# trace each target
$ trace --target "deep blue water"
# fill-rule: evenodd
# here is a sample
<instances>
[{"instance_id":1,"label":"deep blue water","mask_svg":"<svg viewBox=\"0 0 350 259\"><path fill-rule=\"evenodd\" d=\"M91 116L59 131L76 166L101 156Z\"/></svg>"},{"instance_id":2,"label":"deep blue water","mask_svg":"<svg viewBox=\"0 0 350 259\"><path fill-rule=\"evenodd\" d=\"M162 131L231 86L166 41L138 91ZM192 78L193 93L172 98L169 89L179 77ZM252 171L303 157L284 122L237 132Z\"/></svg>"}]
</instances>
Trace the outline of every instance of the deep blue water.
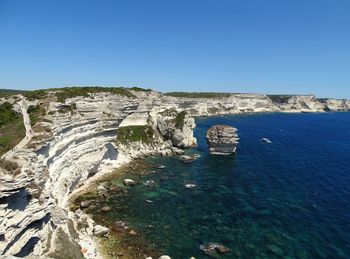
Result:
<instances>
[{"instance_id":1,"label":"deep blue water","mask_svg":"<svg viewBox=\"0 0 350 259\"><path fill-rule=\"evenodd\" d=\"M201 153L201 158L190 164L183 164L176 158L148 158L145 163L166 165L167 169L157 169L155 173L141 178L134 178L139 182L154 180L157 186L151 187L140 184L134 187L128 187L128 194L124 199L117 198L109 202L116 208L109 216L127 221L140 232L158 249L168 254L173 258L183 259L192 256L199 258L209 258L199 249L200 245L209 242L217 242L229 247L232 252L219 258L350 258L350 113L324 113L320 114L271 114L239 115L196 119L195 135L198 139L198 147L187 152ZM208 154L205 139L205 131L214 124L227 124L238 128L240 140L236 155L224 156ZM263 137L269 138L273 144L264 144L258 140ZM187 189L183 186L187 183L193 183L197 185L195 189ZM148 199L154 203L144 202ZM115 182L122 181L116 178Z\"/></svg>"}]
</instances>

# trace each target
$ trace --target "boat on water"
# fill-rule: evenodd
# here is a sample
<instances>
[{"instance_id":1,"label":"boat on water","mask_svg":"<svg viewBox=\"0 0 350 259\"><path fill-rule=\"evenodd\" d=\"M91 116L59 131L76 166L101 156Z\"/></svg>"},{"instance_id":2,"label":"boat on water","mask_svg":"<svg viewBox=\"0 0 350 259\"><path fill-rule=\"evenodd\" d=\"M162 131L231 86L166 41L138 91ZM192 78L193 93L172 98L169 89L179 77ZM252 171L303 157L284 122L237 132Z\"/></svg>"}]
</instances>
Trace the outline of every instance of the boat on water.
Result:
<instances>
[{"instance_id":1,"label":"boat on water","mask_svg":"<svg viewBox=\"0 0 350 259\"><path fill-rule=\"evenodd\" d=\"M260 140L261 142L269 144L273 142L267 138L261 138Z\"/></svg>"}]
</instances>

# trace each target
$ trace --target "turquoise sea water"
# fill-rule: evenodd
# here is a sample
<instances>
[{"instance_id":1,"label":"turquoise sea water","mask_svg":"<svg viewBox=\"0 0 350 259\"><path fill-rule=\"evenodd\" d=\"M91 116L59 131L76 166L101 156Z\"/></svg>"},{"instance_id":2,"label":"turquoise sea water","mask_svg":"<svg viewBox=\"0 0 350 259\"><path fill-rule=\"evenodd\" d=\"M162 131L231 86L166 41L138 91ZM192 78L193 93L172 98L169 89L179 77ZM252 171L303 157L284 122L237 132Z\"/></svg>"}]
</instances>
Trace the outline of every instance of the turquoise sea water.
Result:
<instances>
[{"instance_id":1,"label":"turquoise sea water","mask_svg":"<svg viewBox=\"0 0 350 259\"><path fill-rule=\"evenodd\" d=\"M326 113L322 114L276 114L242 115L196 119L195 135L198 139L198 147L186 152L202 154L200 158L191 164L184 164L175 157L145 159L147 164L165 164L165 169L148 168L150 174L142 177L136 177L134 171L128 175L139 183L133 187L123 187L128 189L128 194L121 198L112 196L107 203L115 209L105 215L116 220L125 220L134 228L144 235L145 239L157 249L176 259L184 259L193 256L197 258L210 258L199 249L200 245L210 242L223 244L233 250L227 255L218 255L218 258L350 258L350 113ZM208 154L205 139L205 131L214 124L228 124L238 128L240 140L236 155L222 156ZM264 144L258 140L264 136L271 140L272 144ZM194 183L196 187L192 189L184 188L186 183ZM155 185L151 186L143 185L148 180L153 180ZM123 180L118 178L115 182Z\"/></svg>"}]
</instances>

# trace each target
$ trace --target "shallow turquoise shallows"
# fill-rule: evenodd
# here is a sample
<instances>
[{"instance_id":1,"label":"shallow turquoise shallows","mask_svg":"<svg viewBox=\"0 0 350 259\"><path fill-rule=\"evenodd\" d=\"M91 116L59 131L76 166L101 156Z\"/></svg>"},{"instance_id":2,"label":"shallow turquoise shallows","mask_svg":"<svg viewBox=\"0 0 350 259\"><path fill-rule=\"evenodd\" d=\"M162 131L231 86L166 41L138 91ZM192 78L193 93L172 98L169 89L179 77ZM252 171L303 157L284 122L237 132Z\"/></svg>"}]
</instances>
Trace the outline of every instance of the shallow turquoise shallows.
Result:
<instances>
[{"instance_id":1,"label":"shallow turquoise shallows","mask_svg":"<svg viewBox=\"0 0 350 259\"><path fill-rule=\"evenodd\" d=\"M157 171L137 181L155 180L155 187L140 184L128 188L128 195L123 198L113 198L108 202L116 208L109 215L117 219L128 221L135 229L144 234L149 243L175 259L198 258L209 258L199 249L200 245L211 242L220 243L231 249L231 252L217 258L350 258L350 113L324 113L322 114L276 114L242 115L208 118L197 118L195 135L198 139L199 146L186 152L191 153L198 153L202 156L191 164L184 164L176 158L148 158L145 163L166 165L165 169L148 169ZM227 124L238 128L240 140L236 155L222 156L208 154L205 138L206 129L215 124ZM271 139L271 144L259 142L264 137ZM186 188L185 184L196 184L193 189Z\"/></svg>"}]
</instances>

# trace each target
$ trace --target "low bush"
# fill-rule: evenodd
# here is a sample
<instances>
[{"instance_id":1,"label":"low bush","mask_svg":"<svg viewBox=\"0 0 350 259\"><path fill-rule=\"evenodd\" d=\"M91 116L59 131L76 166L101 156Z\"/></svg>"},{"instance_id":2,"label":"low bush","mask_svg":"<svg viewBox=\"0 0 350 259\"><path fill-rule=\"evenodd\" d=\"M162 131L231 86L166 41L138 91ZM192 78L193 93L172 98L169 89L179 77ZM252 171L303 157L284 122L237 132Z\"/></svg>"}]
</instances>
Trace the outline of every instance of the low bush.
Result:
<instances>
[{"instance_id":1,"label":"low bush","mask_svg":"<svg viewBox=\"0 0 350 259\"><path fill-rule=\"evenodd\" d=\"M125 144L126 143L140 141L146 143L150 143L154 141L154 131L152 127L147 125L145 126L132 126L122 127L117 129L117 142Z\"/></svg>"},{"instance_id":2,"label":"low bush","mask_svg":"<svg viewBox=\"0 0 350 259\"><path fill-rule=\"evenodd\" d=\"M42 119L46 114L46 112L44 108L40 105L35 105L37 106L31 105L30 105L27 110L28 113L31 121L31 125L34 125L38 122L42 120Z\"/></svg>"},{"instance_id":3,"label":"low bush","mask_svg":"<svg viewBox=\"0 0 350 259\"><path fill-rule=\"evenodd\" d=\"M17 121L21 116L20 114L14 111L13 110L13 105L8 102L6 102L0 105L0 126L4 125Z\"/></svg>"},{"instance_id":4,"label":"low bush","mask_svg":"<svg viewBox=\"0 0 350 259\"><path fill-rule=\"evenodd\" d=\"M24 95L27 99L31 101L35 100L39 100L45 98L47 96L48 92L48 90L33 90L35 91L30 91L25 93Z\"/></svg>"},{"instance_id":5,"label":"low bush","mask_svg":"<svg viewBox=\"0 0 350 259\"><path fill-rule=\"evenodd\" d=\"M58 101L64 103L67 98L72 98L80 96L87 97L92 93L100 93L104 92L121 95L124 96L131 98L136 98L136 96L130 92L127 88L121 87L68 87L64 88L52 89L49 90L54 90L58 91L55 94L58 99Z\"/></svg>"},{"instance_id":6,"label":"low bush","mask_svg":"<svg viewBox=\"0 0 350 259\"><path fill-rule=\"evenodd\" d=\"M13 111L13 105L7 102L0 105L0 155L4 154L18 144L25 136L25 128L24 128L22 115Z\"/></svg>"},{"instance_id":7,"label":"low bush","mask_svg":"<svg viewBox=\"0 0 350 259\"><path fill-rule=\"evenodd\" d=\"M167 109L159 113L160 115L168 117L173 116L177 116L178 114L177 110L174 108L169 108L171 109Z\"/></svg>"},{"instance_id":8,"label":"low bush","mask_svg":"<svg viewBox=\"0 0 350 259\"><path fill-rule=\"evenodd\" d=\"M182 129L184 125L184 121L187 114L187 112L185 111L183 111L179 113L174 120L175 124L175 127L178 129Z\"/></svg>"},{"instance_id":9,"label":"low bush","mask_svg":"<svg viewBox=\"0 0 350 259\"><path fill-rule=\"evenodd\" d=\"M20 173L20 169L19 165L15 162L7 160L2 158L1 160L0 158L0 168L1 168L7 171L16 175L18 175Z\"/></svg>"},{"instance_id":10,"label":"low bush","mask_svg":"<svg viewBox=\"0 0 350 259\"><path fill-rule=\"evenodd\" d=\"M27 91L21 90L4 89L0 89L0 97L8 97L14 95L20 94L24 94L28 92Z\"/></svg>"},{"instance_id":11,"label":"low bush","mask_svg":"<svg viewBox=\"0 0 350 259\"><path fill-rule=\"evenodd\" d=\"M217 98L230 97L231 95L231 93L225 93L207 92L167 92L169 93L165 93L164 95L176 97L180 97L195 98Z\"/></svg>"}]
</instances>

